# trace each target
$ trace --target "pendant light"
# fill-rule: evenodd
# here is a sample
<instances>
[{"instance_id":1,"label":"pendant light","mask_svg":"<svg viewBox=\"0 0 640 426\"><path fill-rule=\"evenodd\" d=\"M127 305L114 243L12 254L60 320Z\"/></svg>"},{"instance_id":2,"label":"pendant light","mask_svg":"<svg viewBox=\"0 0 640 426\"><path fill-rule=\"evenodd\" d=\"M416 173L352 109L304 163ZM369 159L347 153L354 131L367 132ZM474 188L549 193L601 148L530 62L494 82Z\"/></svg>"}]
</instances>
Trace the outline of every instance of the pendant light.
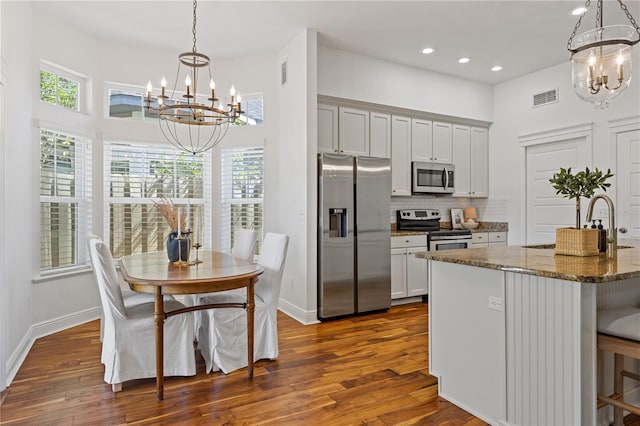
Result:
<instances>
[{"instance_id":1,"label":"pendant light","mask_svg":"<svg viewBox=\"0 0 640 426\"><path fill-rule=\"evenodd\" d=\"M596 27L592 30L576 35L583 17L589 8L591 0L587 0L584 9L578 20L568 41L567 48L571 53L572 73L572 80L575 91L580 98L600 108L606 108L612 99L618 96L630 85L632 74L632 59L631 54L633 46L640 41L640 28L624 3L618 0L619 5L632 25L621 25L603 26L603 0L597 0L596 21Z\"/></svg>"}]
</instances>

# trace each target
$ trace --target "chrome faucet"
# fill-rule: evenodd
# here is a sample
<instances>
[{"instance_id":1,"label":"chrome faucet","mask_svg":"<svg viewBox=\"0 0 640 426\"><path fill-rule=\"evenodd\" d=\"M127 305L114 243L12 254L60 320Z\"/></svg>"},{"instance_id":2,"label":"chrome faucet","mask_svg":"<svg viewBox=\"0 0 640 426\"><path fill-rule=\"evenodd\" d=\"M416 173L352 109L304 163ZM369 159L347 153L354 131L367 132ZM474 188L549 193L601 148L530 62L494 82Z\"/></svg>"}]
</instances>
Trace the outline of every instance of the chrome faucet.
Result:
<instances>
[{"instance_id":1,"label":"chrome faucet","mask_svg":"<svg viewBox=\"0 0 640 426\"><path fill-rule=\"evenodd\" d=\"M615 214L613 201L606 195L600 194L595 196L590 200L586 219L587 223L592 221L593 210L595 204L598 199L603 199L607 203L609 212L608 211L609 219L609 227L607 230L607 248L606 250L609 257L614 257L617 249L617 230L615 226Z\"/></svg>"}]
</instances>

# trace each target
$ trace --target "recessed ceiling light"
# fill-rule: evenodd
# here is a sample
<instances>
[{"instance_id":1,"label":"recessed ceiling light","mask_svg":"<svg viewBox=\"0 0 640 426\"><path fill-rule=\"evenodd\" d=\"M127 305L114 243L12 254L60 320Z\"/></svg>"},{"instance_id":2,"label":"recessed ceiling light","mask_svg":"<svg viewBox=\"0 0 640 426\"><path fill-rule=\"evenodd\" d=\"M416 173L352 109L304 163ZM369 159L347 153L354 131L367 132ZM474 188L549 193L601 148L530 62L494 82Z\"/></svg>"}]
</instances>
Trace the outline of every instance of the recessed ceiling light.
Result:
<instances>
[{"instance_id":1,"label":"recessed ceiling light","mask_svg":"<svg viewBox=\"0 0 640 426\"><path fill-rule=\"evenodd\" d=\"M584 7L579 7L572 10L571 14L575 16L581 15L587 11L588 10Z\"/></svg>"},{"instance_id":2,"label":"recessed ceiling light","mask_svg":"<svg viewBox=\"0 0 640 426\"><path fill-rule=\"evenodd\" d=\"M429 47L422 50L423 55L424 54L430 54L434 52L434 49Z\"/></svg>"},{"instance_id":3,"label":"recessed ceiling light","mask_svg":"<svg viewBox=\"0 0 640 426\"><path fill-rule=\"evenodd\" d=\"M502 70L502 67L498 65L491 67L491 71L495 71L494 72Z\"/></svg>"},{"instance_id":4,"label":"recessed ceiling light","mask_svg":"<svg viewBox=\"0 0 640 426\"><path fill-rule=\"evenodd\" d=\"M458 59L458 62L462 64L467 63L470 61L470 58L466 57L463 57Z\"/></svg>"}]
</instances>

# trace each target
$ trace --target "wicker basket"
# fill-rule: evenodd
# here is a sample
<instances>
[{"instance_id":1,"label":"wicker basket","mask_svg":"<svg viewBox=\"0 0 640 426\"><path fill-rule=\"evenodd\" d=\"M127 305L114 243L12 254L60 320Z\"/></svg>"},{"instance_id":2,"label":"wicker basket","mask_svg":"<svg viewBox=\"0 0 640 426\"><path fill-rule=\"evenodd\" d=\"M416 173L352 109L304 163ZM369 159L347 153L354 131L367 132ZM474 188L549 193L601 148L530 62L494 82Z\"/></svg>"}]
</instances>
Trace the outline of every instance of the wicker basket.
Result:
<instances>
[{"instance_id":1,"label":"wicker basket","mask_svg":"<svg viewBox=\"0 0 640 426\"><path fill-rule=\"evenodd\" d=\"M594 256L599 254L598 243L598 239L599 233L597 229L585 229L563 228L558 228L556 231L556 237L555 254L578 256Z\"/></svg>"}]
</instances>

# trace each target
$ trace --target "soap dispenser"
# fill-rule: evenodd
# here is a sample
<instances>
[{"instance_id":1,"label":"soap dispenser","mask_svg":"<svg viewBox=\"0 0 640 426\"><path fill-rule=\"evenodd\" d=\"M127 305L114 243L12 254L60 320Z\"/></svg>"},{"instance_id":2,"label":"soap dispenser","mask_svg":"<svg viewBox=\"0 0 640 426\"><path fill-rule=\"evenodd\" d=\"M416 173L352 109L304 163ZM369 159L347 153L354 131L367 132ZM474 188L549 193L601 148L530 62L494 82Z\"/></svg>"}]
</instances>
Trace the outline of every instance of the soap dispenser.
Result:
<instances>
[{"instance_id":1,"label":"soap dispenser","mask_svg":"<svg viewBox=\"0 0 640 426\"><path fill-rule=\"evenodd\" d=\"M602 252L606 252L607 244L607 239L606 232L603 227L602 223L602 219L598 219L599 223L597 227L599 235L598 236L598 243L599 251Z\"/></svg>"}]
</instances>

